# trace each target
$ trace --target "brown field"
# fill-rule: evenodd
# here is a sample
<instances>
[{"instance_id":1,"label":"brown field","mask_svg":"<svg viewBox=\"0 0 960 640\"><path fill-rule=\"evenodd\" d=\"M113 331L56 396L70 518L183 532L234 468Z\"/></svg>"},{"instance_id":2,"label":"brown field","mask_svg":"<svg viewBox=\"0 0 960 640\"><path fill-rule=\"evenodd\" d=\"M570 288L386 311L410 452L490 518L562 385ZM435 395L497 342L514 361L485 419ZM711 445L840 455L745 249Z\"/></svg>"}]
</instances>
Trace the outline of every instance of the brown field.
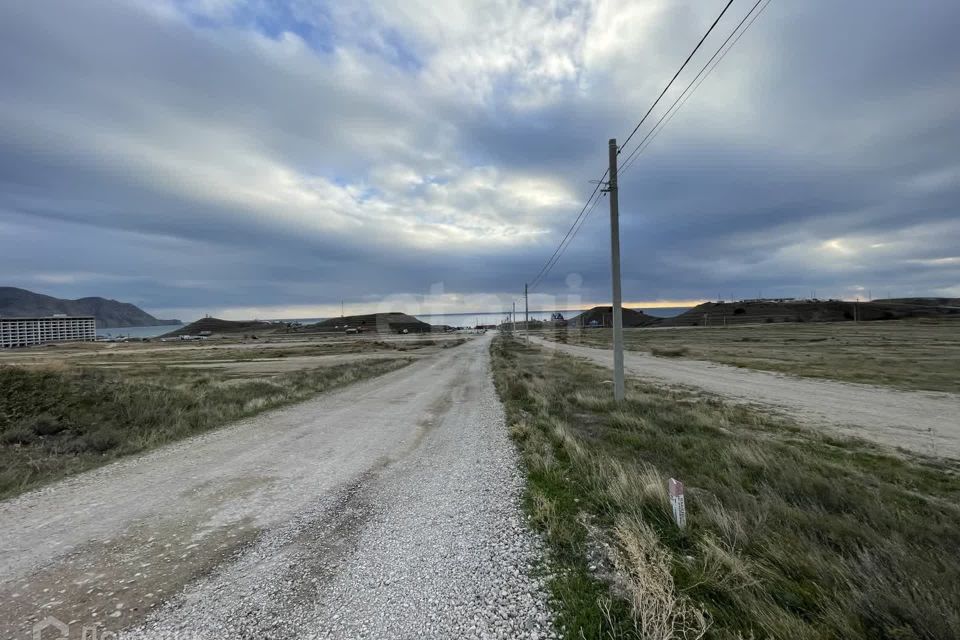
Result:
<instances>
[{"instance_id":1,"label":"brown field","mask_svg":"<svg viewBox=\"0 0 960 640\"><path fill-rule=\"evenodd\" d=\"M720 328L624 329L625 349L643 351L658 356L710 361L736 366L812 377L888 386L905 389L960 392L960 320L920 320L829 323L783 323ZM610 346L612 334L610 329L545 330L542 335L549 339L588 346Z\"/></svg>"},{"instance_id":2,"label":"brown field","mask_svg":"<svg viewBox=\"0 0 960 640\"><path fill-rule=\"evenodd\" d=\"M145 366L164 365L184 368L221 369L242 375L267 374L298 370L372 357L420 357L462 342L462 337L448 334L425 336L345 336L341 334L327 334L318 336L287 338L279 337L257 340L230 338L195 341L104 343L64 343L20 349L0 350L0 366L47 367L65 366L127 369L132 372Z\"/></svg>"}]
</instances>

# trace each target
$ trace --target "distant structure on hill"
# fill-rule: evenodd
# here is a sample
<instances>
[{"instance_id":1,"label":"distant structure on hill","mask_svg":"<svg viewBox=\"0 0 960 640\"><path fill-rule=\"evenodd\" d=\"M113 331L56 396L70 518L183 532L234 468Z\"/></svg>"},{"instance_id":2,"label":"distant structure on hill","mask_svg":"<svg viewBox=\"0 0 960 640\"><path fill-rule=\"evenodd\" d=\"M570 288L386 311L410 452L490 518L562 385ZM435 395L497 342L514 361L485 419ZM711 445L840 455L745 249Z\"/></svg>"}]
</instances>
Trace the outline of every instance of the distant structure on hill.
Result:
<instances>
[{"instance_id":1,"label":"distant structure on hill","mask_svg":"<svg viewBox=\"0 0 960 640\"><path fill-rule=\"evenodd\" d=\"M96 341L96 319L91 316L74 317L63 315L48 317L0 318L0 348L10 348L62 342Z\"/></svg>"},{"instance_id":2,"label":"distant structure on hill","mask_svg":"<svg viewBox=\"0 0 960 640\"><path fill-rule=\"evenodd\" d=\"M791 298L767 298L745 299L739 302L746 303L782 303L793 302L797 300L796 298L789 297ZM719 303L723 303L722 299Z\"/></svg>"}]
</instances>

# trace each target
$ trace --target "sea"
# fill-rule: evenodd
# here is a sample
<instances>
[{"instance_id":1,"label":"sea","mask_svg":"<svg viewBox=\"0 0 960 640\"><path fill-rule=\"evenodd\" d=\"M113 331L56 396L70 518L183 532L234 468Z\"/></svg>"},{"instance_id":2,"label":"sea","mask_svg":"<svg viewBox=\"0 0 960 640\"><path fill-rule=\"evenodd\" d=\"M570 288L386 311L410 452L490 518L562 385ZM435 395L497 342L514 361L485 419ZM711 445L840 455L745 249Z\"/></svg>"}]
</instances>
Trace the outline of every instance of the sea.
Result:
<instances>
[{"instance_id":1,"label":"sea","mask_svg":"<svg viewBox=\"0 0 960 640\"><path fill-rule=\"evenodd\" d=\"M424 322L435 325L446 325L454 327L472 327L478 325L493 325L500 324L508 318L509 312L502 311L496 312L480 312L444 314L419 314L415 316ZM152 338L182 328L185 324L138 327L98 328L97 335L109 338ZM664 307L660 308L634 308L656 317L672 317L687 311L690 307ZM552 313L561 313L565 319L571 319L582 312L582 310L548 310L544 311L530 311L531 320L550 320ZM310 324L327 318L304 318L290 319L277 319L278 320L299 322L303 324ZM521 321L524 315L518 310L517 321Z\"/></svg>"}]
</instances>

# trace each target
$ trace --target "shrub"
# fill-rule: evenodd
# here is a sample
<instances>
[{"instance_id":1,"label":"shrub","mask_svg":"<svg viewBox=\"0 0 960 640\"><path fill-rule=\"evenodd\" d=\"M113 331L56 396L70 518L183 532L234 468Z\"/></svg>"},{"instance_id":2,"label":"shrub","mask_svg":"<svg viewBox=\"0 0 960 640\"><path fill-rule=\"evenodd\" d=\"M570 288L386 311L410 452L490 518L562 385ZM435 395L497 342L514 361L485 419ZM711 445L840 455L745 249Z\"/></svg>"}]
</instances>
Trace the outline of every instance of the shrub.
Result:
<instances>
[{"instance_id":1,"label":"shrub","mask_svg":"<svg viewBox=\"0 0 960 640\"><path fill-rule=\"evenodd\" d=\"M676 347L652 347L651 350L652 355L660 357L683 357L689 353L689 349L685 346L678 346Z\"/></svg>"},{"instance_id":2,"label":"shrub","mask_svg":"<svg viewBox=\"0 0 960 640\"><path fill-rule=\"evenodd\" d=\"M36 439L36 434L29 427L22 425L17 425L12 428L5 431L0 436L3 444L29 444Z\"/></svg>"},{"instance_id":3,"label":"shrub","mask_svg":"<svg viewBox=\"0 0 960 640\"><path fill-rule=\"evenodd\" d=\"M86 435L83 439L85 442L85 447L89 450L99 453L103 453L118 446L122 440L122 434L115 430L107 429L102 429Z\"/></svg>"},{"instance_id":4,"label":"shrub","mask_svg":"<svg viewBox=\"0 0 960 640\"><path fill-rule=\"evenodd\" d=\"M57 418L49 413L44 412L30 419L26 420L33 432L40 436L48 436L57 434L65 430L68 427Z\"/></svg>"}]
</instances>

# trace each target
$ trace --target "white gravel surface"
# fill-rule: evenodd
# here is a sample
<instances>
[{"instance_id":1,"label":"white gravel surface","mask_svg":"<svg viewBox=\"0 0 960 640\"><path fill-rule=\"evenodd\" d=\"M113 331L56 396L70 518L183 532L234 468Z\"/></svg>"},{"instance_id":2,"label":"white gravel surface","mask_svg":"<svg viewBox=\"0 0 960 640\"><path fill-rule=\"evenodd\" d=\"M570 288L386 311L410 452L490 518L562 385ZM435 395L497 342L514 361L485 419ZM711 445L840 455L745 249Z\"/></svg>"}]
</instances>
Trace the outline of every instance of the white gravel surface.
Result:
<instances>
[{"instance_id":1,"label":"white gravel surface","mask_svg":"<svg viewBox=\"0 0 960 640\"><path fill-rule=\"evenodd\" d=\"M903 391L883 387L785 375L695 360L653 357L645 353L625 351L625 373L650 380L700 389L733 401L771 408L804 424L820 427L933 456L960 457L960 395L935 392ZM533 337L536 344L613 368L611 350L564 344Z\"/></svg>"},{"instance_id":2,"label":"white gravel surface","mask_svg":"<svg viewBox=\"0 0 960 640\"><path fill-rule=\"evenodd\" d=\"M489 374L488 337L429 357L400 371L155 452L83 475L0 504L0 637L28 637L32 622L49 614L71 623L71 633L96 623L131 638L554 638L550 609L538 570L539 544L525 524L518 503L523 481Z\"/></svg>"}]
</instances>

